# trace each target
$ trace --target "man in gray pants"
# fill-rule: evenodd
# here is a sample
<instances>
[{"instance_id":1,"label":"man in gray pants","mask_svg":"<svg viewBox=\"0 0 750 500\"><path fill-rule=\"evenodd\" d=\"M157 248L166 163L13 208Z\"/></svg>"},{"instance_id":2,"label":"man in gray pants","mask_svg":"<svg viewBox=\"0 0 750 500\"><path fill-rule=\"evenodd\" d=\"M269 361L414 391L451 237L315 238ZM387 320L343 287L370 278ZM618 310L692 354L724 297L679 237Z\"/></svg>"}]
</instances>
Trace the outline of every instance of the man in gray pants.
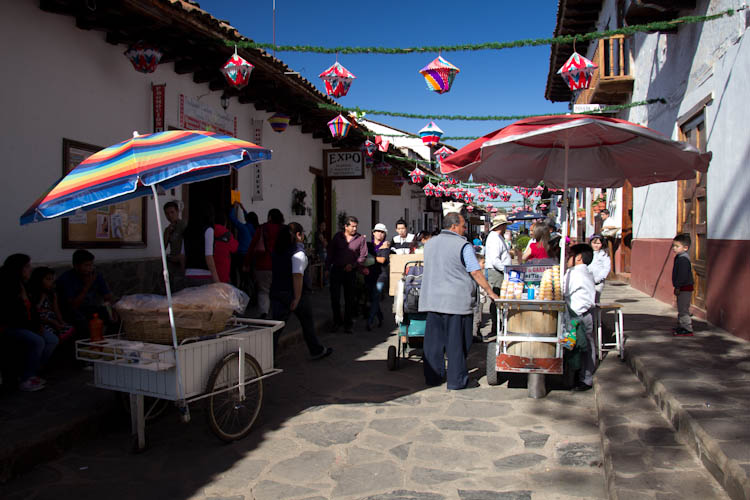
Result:
<instances>
[{"instance_id":1,"label":"man in gray pants","mask_svg":"<svg viewBox=\"0 0 750 500\"><path fill-rule=\"evenodd\" d=\"M418 310L427 313L426 328L424 342L424 372L427 385L439 385L447 379L447 388L455 390L466 388L468 383L468 370L466 364L466 357L472 342L472 321L473 317L472 294L477 283L493 301L498 299L486 280L478 263L472 245L465 239L466 225L464 217L458 213L452 212L444 216L443 229L439 235L430 239L424 246L424 270ZM447 377L444 357L446 353L448 360Z\"/></svg>"}]
</instances>

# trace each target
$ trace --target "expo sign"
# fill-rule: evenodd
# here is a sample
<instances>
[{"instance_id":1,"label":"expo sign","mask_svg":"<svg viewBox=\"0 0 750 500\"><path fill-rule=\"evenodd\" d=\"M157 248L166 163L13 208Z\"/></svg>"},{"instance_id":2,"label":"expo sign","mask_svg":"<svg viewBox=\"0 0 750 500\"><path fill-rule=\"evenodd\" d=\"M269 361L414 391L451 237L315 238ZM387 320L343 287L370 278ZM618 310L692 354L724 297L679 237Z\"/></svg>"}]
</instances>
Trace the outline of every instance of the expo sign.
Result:
<instances>
[{"instance_id":1,"label":"expo sign","mask_svg":"<svg viewBox=\"0 0 750 500\"><path fill-rule=\"evenodd\" d=\"M323 150L324 175L329 178L338 179L360 179L364 178L364 157L362 152L358 150Z\"/></svg>"}]
</instances>

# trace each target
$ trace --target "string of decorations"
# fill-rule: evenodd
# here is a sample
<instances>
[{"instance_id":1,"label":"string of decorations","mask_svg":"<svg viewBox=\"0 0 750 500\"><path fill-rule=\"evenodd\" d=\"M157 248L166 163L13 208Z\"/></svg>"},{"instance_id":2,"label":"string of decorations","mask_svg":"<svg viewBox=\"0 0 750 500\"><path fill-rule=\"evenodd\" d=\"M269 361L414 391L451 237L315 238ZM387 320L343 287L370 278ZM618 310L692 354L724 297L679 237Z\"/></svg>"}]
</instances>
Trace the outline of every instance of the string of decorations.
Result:
<instances>
[{"instance_id":1,"label":"string of decorations","mask_svg":"<svg viewBox=\"0 0 750 500\"><path fill-rule=\"evenodd\" d=\"M383 110L368 109L364 109L357 107L348 107L326 103L318 103L318 108L334 111L353 113L361 115L367 114L416 119L443 120L454 121L512 121L540 116L545 116L545 114L517 115L437 115L399 112ZM654 98L620 105L607 105L598 110L581 112L576 114L593 114L591 115L611 113L631 108L655 104L665 104L668 102L663 98Z\"/></svg>"},{"instance_id":2,"label":"string of decorations","mask_svg":"<svg viewBox=\"0 0 750 500\"><path fill-rule=\"evenodd\" d=\"M270 49L279 52L298 52L336 54L401 54L496 50L533 46L569 44L594 40L619 35L631 35L636 33L666 30L674 29L678 25L701 23L715 20L732 15L747 8L745 5L735 9L728 9L711 15L697 16L685 16L666 21L660 21L608 30L587 33L546 38L526 39L504 42L488 42L476 44L441 45L406 47L405 48L372 46L368 47L353 47L349 46L327 47L308 45L275 45L271 43L262 43L250 41L225 41L226 45L231 46L236 44L241 48Z\"/></svg>"}]
</instances>

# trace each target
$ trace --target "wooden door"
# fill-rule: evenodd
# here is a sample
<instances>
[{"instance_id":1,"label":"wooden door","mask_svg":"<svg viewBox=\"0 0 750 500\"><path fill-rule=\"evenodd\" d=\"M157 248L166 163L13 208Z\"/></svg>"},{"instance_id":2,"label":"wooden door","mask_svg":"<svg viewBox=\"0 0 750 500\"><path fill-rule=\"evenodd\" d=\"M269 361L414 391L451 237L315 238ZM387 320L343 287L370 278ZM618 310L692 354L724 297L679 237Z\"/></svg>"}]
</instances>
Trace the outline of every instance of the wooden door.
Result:
<instances>
[{"instance_id":1,"label":"wooden door","mask_svg":"<svg viewBox=\"0 0 750 500\"><path fill-rule=\"evenodd\" d=\"M706 311L707 253L707 173L697 173L694 179L679 181L678 186L678 214L677 227L679 232L689 233L691 239L690 256L693 268L695 283L692 301L693 306ZM703 112L699 115L681 126L681 139L690 143L701 151L705 153L705 122Z\"/></svg>"}]
</instances>

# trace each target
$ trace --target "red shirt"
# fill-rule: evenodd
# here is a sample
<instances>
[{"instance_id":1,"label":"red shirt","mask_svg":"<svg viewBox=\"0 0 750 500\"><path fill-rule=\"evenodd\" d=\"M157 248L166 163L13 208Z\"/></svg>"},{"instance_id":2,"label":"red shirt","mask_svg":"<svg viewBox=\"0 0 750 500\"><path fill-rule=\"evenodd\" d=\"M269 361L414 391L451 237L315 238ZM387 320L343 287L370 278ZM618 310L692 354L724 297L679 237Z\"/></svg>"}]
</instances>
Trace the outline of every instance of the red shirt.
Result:
<instances>
[{"instance_id":1,"label":"red shirt","mask_svg":"<svg viewBox=\"0 0 750 500\"><path fill-rule=\"evenodd\" d=\"M238 243L229 230L224 226L220 224L214 224L214 252L213 256L218 277L222 283L230 283L231 254L237 251Z\"/></svg>"},{"instance_id":2,"label":"red shirt","mask_svg":"<svg viewBox=\"0 0 750 500\"><path fill-rule=\"evenodd\" d=\"M529 260L534 259L543 259L550 258L542 243L535 242L530 244L531 252Z\"/></svg>"}]
</instances>

